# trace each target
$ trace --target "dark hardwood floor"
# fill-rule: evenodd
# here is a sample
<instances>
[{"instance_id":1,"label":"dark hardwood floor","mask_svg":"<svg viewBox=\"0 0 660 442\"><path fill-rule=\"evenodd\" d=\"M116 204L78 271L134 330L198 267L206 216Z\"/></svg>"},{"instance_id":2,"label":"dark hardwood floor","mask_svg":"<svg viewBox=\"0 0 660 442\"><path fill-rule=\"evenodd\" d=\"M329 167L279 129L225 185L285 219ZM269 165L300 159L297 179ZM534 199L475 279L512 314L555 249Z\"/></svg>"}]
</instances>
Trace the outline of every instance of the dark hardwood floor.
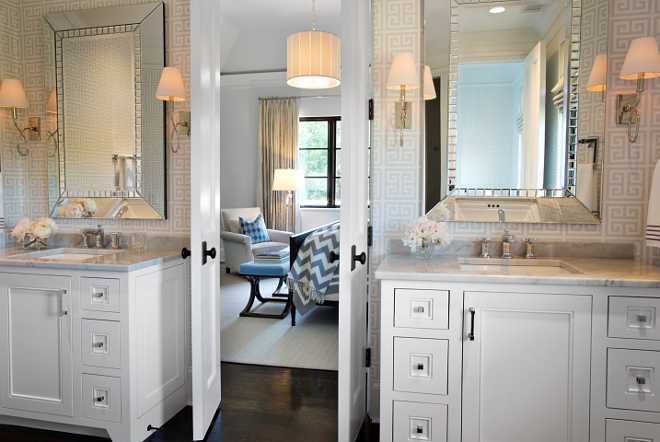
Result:
<instances>
[{"instance_id":1,"label":"dark hardwood floor","mask_svg":"<svg viewBox=\"0 0 660 442\"><path fill-rule=\"evenodd\" d=\"M292 441L337 442L337 372L222 363L222 406L207 436L208 441L288 442ZM63 441L86 442L107 442L107 439L79 436L71 434L0 425L0 442L56 442ZM187 442L192 440L192 408L186 407L148 440L152 442ZM369 442L378 441L378 425L364 423L358 442Z\"/></svg>"}]
</instances>

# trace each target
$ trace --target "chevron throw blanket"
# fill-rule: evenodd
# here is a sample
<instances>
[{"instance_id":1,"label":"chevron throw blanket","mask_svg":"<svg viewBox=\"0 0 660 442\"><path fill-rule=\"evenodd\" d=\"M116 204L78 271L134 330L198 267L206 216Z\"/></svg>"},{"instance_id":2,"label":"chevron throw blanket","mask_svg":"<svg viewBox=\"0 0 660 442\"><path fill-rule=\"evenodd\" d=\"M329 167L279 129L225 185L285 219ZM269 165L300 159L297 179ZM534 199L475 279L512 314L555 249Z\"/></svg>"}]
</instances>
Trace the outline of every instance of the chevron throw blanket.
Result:
<instances>
[{"instance_id":1,"label":"chevron throw blanket","mask_svg":"<svg viewBox=\"0 0 660 442\"><path fill-rule=\"evenodd\" d=\"M339 255L339 237L340 229L338 223L311 234L305 241L299 251L293 266L287 277L287 287L294 292L294 303L300 314L303 315L314 307L316 303L323 304L324 296L330 287L339 264L338 260L333 263L329 263L329 255L332 250Z\"/></svg>"}]
</instances>

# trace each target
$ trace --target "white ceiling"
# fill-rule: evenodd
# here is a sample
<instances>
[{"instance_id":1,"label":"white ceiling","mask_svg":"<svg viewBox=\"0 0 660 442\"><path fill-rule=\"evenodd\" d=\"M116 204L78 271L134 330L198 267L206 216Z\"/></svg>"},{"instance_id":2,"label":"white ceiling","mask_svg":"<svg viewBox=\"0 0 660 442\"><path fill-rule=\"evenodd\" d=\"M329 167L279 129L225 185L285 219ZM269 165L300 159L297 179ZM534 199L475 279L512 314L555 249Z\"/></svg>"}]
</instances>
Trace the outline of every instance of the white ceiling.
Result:
<instances>
[{"instance_id":1,"label":"white ceiling","mask_svg":"<svg viewBox=\"0 0 660 442\"><path fill-rule=\"evenodd\" d=\"M225 20L231 24L222 35L223 42L232 42L232 45L223 45L221 49L228 55L223 57L222 73L273 71L286 69L286 39L290 34L300 31L312 29L312 0L220 0L220 11ZM340 0L316 0L316 29L340 35L341 17Z\"/></svg>"}]
</instances>

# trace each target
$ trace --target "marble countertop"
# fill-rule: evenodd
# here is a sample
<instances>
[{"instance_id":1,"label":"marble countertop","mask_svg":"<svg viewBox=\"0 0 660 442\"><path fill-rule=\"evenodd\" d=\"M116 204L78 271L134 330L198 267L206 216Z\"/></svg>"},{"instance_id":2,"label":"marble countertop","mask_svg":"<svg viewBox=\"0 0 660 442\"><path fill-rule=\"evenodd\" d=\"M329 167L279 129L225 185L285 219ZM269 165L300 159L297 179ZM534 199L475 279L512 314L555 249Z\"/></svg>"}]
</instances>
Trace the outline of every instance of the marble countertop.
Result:
<instances>
[{"instance_id":1,"label":"marble countertop","mask_svg":"<svg viewBox=\"0 0 660 442\"><path fill-rule=\"evenodd\" d=\"M57 247L39 251L38 257L35 250L27 251L20 247L0 249L0 266L67 269L72 270L83 270L129 272L182 258L178 250L150 249L145 252L138 254L127 248L118 250L104 249L98 252L94 249L67 248ZM78 261L71 261L54 258L55 254L49 259L48 254L57 253L58 250L70 251L74 253L93 254L94 257ZM26 254L31 256L21 256Z\"/></svg>"},{"instance_id":2,"label":"marble countertop","mask_svg":"<svg viewBox=\"0 0 660 442\"><path fill-rule=\"evenodd\" d=\"M414 254L389 254L376 270L375 277L382 280L402 280L517 284L567 285L578 286L604 286L650 288L660 288L660 267L649 266L632 259L572 258L537 258L533 264L538 266L549 265L557 265L561 260L561 266L567 271L560 274L542 274L530 269L527 274L486 271L467 271L461 269L461 261L469 260L469 264L498 265L503 266L516 264L512 261L529 261L524 259L502 260L497 258L483 259L470 255L434 255L430 261L419 261Z\"/></svg>"}]
</instances>

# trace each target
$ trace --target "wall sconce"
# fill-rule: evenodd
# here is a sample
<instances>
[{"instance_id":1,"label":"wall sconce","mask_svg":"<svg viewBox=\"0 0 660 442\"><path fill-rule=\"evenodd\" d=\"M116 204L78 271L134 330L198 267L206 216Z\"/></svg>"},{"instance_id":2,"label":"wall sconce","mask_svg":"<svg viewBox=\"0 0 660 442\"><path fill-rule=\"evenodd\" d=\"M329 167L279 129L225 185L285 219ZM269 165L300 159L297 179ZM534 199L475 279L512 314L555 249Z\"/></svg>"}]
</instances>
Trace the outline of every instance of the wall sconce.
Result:
<instances>
[{"instance_id":1,"label":"wall sconce","mask_svg":"<svg viewBox=\"0 0 660 442\"><path fill-rule=\"evenodd\" d=\"M423 92L423 96L425 101L434 99L437 97L433 79L430 67L426 64L424 71Z\"/></svg>"},{"instance_id":2,"label":"wall sconce","mask_svg":"<svg viewBox=\"0 0 660 442\"><path fill-rule=\"evenodd\" d=\"M293 196L293 191L300 191L305 189L304 178L304 174L302 170L296 169L275 169L274 174L272 190L275 191L286 191L286 222L285 229L288 230L289 210L289 204ZM293 230L295 230L295 226L293 226Z\"/></svg>"},{"instance_id":3,"label":"wall sconce","mask_svg":"<svg viewBox=\"0 0 660 442\"><path fill-rule=\"evenodd\" d=\"M19 80L8 79L4 79L0 87L0 107L8 107L12 109L12 117L16 128L18 132L16 148L18 152L21 156L27 156L29 152L29 144L28 139L24 134L25 131L29 131L29 137L31 141L40 140L40 117L29 118L28 122L29 126L21 130L17 123L17 113L16 109L21 108L27 108L29 105L23 86ZM27 149L23 154L20 149L20 140L21 136L25 142Z\"/></svg>"},{"instance_id":4,"label":"wall sconce","mask_svg":"<svg viewBox=\"0 0 660 442\"><path fill-rule=\"evenodd\" d=\"M395 54L386 85L387 89L400 91L400 99L397 103L401 102L400 127L400 145L403 146L403 129L410 129L410 120L406 121L407 115L407 105L410 101L405 101L405 91L408 90L418 89L420 86L419 76L415 64L413 54L409 53L400 53Z\"/></svg>"},{"instance_id":5,"label":"wall sconce","mask_svg":"<svg viewBox=\"0 0 660 442\"><path fill-rule=\"evenodd\" d=\"M48 114L54 114L57 120L57 105L56 88L53 88L52 90L46 106L46 115L47 119L46 124L46 130L47 136L46 145L48 145L48 141L52 138L55 144L55 148L52 155L48 155L48 158L54 158L59 150L58 133L59 128L52 132L48 131Z\"/></svg>"},{"instance_id":6,"label":"wall sconce","mask_svg":"<svg viewBox=\"0 0 660 442\"><path fill-rule=\"evenodd\" d=\"M180 112L179 122L175 124L173 116L174 111L173 106L173 101L185 101L185 90L181 74L179 69L174 67L164 67L156 93L156 98L169 102L169 108L170 116L173 128L170 138L171 149L173 153L178 153L180 146L179 128L187 128L185 135L190 136L190 112L187 112L187 119L182 119L184 111ZM177 134L177 150L173 149L173 136Z\"/></svg>"},{"instance_id":7,"label":"wall sconce","mask_svg":"<svg viewBox=\"0 0 660 442\"><path fill-rule=\"evenodd\" d=\"M636 94L618 94L618 124L624 124L623 120L624 114L630 113L628 123L628 138L631 143L635 143L638 137L640 126L640 117L638 108L644 89L644 80L648 78L654 78L660 76L660 52L654 37L637 38L632 41L623 65L621 69L620 78L626 80L637 80L637 89ZM634 137L632 135L632 128L633 114L635 117L636 125L636 129Z\"/></svg>"},{"instance_id":8,"label":"wall sconce","mask_svg":"<svg viewBox=\"0 0 660 442\"><path fill-rule=\"evenodd\" d=\"M605 98L607 75L607 54L599 54L596 58L589 77L587 87L587 91L598 92L602 92L602 100L604 103Z\"/></svg>"}]
</instances>

